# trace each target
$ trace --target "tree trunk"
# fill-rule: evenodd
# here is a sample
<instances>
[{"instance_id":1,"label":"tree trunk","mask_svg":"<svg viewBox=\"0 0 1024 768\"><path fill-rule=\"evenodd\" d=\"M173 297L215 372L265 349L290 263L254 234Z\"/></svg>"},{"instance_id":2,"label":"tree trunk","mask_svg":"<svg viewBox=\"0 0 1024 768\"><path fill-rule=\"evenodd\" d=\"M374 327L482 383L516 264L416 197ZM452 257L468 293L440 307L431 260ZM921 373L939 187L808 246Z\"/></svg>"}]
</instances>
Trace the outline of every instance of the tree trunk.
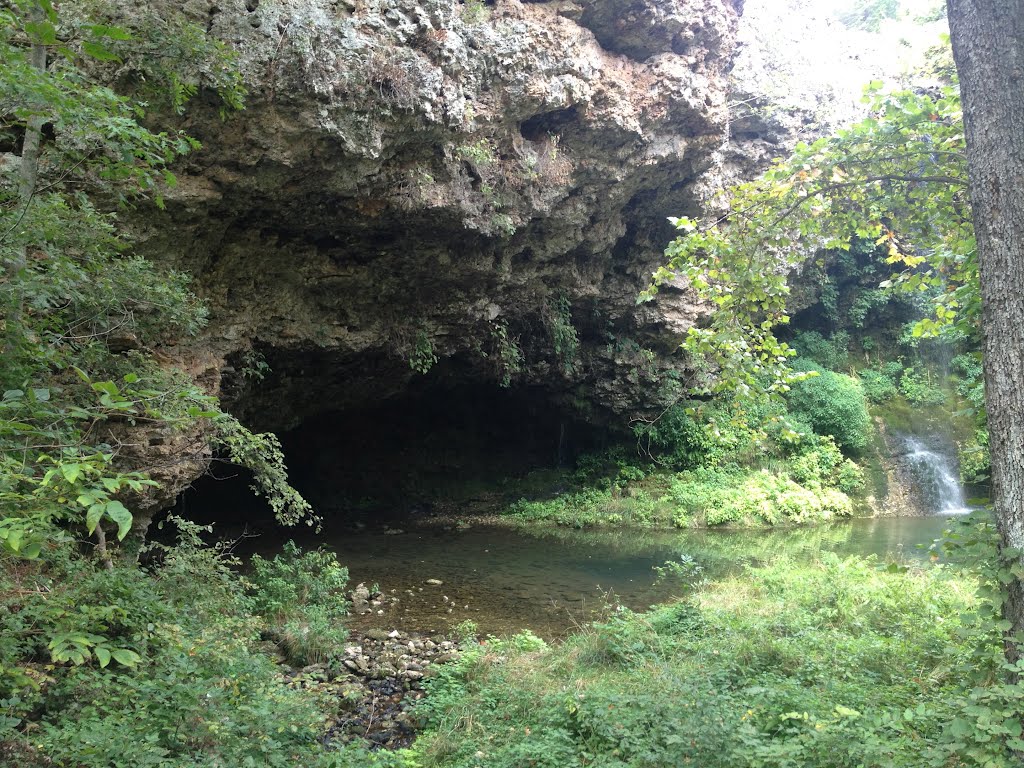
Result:
<instances>
[{"instance_id":1,"label":"tree trunk","mask_svg":"<svg viewBox=\"0 0 1024 768\"><path fill-rule=\"evenodd\" d=\"M19 201L22 208L19 216L25 216L35 194L38 176L38 163L44 118L40 116L31 116L27 123L22 148L19 184ZM15 343L15 332L21 323L22 308L24 302L19 275L27 265L28 245L23 242L17 248L13 257L7 261L6 266L11 279L16 287L6 319L8 326L8 337L5 351L11 352ZM30 62L33 67L41 71L45 70L47 65L47 49L45 45L36 43L31 46ZM44 18L42 9L37 5L33 10L31 15L32 21L37 22Z\"/></svg>"},{"instance_id":2,"label":"tree trunk","mask_svg":"<svg viewBox=\"0 0 1024 768\"><path fill-rule=\"evenodd\" d=\"M954 57L960 77L969 170L970 188L979 259L986 396L992 466L992 498L1003 556L1024 563L1024 425L1024 0L947 0ZM1022 649L1012 641L1024 637L1024 584L1020 578L1012 579L1003 613L1012 625L1007 637L1007 657L1014 661Z\"/></svg>"},{"instance_id":3,"label":"tree trunk","mask_svg":"<svg viewBox=\"0 0 1024 768\"><path fill-rule=\"evenodd\" d=\"M105 569L109 571L113 569L113 562L109 551L107 547L107 543L105 533L101 524L97 524L94 533L96 540L95 550L99 557Z\"/></svg>"},{"instance_id":4,"label":"tree trunk","mask_svg":"<svg viewBox=\"0 0 1024 768\"><path fill-rule=\"evenodd\" d=\"M28 121L24 138L21 160L19 193L20 201L23 206L29 205L35 192L38 174L38 159L44 118L40 116L33 116ZM41 71L45 70L47 65L47 50L44 45L36 43L31 48L30 62L33 67Z\"/></svg>"}]
</instances>

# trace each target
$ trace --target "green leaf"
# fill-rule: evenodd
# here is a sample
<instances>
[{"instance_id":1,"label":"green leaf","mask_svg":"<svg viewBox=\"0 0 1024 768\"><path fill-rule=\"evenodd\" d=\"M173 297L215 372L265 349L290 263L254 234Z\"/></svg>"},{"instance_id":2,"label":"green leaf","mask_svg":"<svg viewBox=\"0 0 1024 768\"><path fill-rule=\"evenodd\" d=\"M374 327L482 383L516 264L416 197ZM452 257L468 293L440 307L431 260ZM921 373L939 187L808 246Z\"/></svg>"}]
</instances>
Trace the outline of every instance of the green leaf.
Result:
<instances>
[{"instance_id":1,"label":"green leaf","mask_svg":"<svg viewBox=\"0 0 1024 768\"><path fill-rule=\"evenodd\" d=\"M111 654L110 650L103 646L95 646L94 652L101 668L105 668L109 663L111 659Z\"/></svg>"},{"instance_id":2,"label":"green leaf","mask_svg":"<svg viewBox=\"0 0 1024 768\"><path fill-rule=\"evenodd\" d=\"M83 52L95 59L101 61L121 61L120 57L100 43L93 41L85 41L82 45Z\"/></svg>"},{"instance_id":3,"label":"green leaf","mask_svg":"<svg viewBox=\"0 0 1024 768\"><path fill-rule=\"evenodd\" d=\"M86 491L79 495L76 500L77 503L84 508L89 508L98 501L96 491Z\"/></svg>"},{"instance_id":4,"label":"green leaf","mask_svg":"<svg viewBox=\"0 0 1024 768\"><path fill-rule=\"evenodd\" d=\"M119 389L115 383L111 381L103 381L99 382L96 382L91 385L93 390L99 392L104 393L111 397L119 397L121 393Z\"/></svg>"},{"instance_id":5,"label":"green leaf","mask_svg":"<svg viewBox=\"0 0 1024 768\"><path fill-rule=\"evenodd\" d=\"M87 530L90 535L95 531L95 529L103 515L103 514L107 505L98 503L90 507L87 512L86 519L86 524Z\"/></svg>"},{"instance_id":6,"label":"green leaf","mask_svg":"<svg viewBox=\"0 0 1024 768\"><path fill-rule=\"evenodd\" d=\"M93 25L85 25L84 29L88 30L94 37L105 37L112 40L123 41L133 40L132 35L126 30L120 27L107 25L95 24Z\"/></svg>"},{"instance_id":7,"label":"green leaf","mask_svg":"<svg viewBox=\"0 0 1024 768\"><path fill-rule=\"evenodd\" d=\"M54 45L57 41L57 37L55 25L49 21L29 21L24 26L25 32L33 44L46 45Z\"/></svg>"},{"instance_id":8,"label":"green leaf","mask_svg":"<svg viewBox=\"0 0 1024 768\"><path fill-rule=\"evenodd\" d=\"M60 464L60 471L64 478L70 483L74 484L82 474L82 466L76 463Z\"/></svg>"},{"instance_id":9,"label":"green leaf","mask_svg":"<svg viewBox=\"0 0 1024 768\"><path fill-rule=\"evenodd\" d=\"M133 517L129 511L120 501L112 500L106 504L106 515L118 525L118 540L123 540L131 528Z\"/></svg>"},{"instance_id":10,"label":"green leaf","mask_svg":"<svg viewBox=\"0 0 1024 768\"><path fill-rule=\"evenodd\" d=\"M19 554L26 559L34 559L38 558L41 552L41 542L32 542L21 549Z\"/></svg>"},{"instance_id":11,"label":"green leaf","mask_svg":"<svg viewBox=\"0 0 1024 768\"><path fill-rule=\"evenodd\" d=\"M114 660L123 666L132 667L138 665L142 658L136 653L127 649L114 649L111 654Z\"/></svg>"}]
</instances>

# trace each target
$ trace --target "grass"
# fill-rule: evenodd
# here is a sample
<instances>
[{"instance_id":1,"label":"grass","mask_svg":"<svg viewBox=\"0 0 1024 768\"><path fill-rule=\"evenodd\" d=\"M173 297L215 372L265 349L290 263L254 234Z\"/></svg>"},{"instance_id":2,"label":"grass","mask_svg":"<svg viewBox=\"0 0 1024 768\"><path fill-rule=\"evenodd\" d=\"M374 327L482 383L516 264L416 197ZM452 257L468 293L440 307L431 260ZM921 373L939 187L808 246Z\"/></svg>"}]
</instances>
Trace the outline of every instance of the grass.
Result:
<instances>
[{"instance_id":1,"label":"grass","mask_svg":"<svg viewBox=\"0 0 1024 768\"><path fill-rule=\"evenodd\" d=\"M974 579L943 568L883 569L874 560L828 558L807 567L782 559L699 589L688 598L639 615L622 609L561 645L548 647L528 637L482 643L433 681L422 713L427 727L408 763L422 768L624 766L636 768L691 765L706 768L746 766L815 768L924 766L1015 765L1003 742L990 741L981 760L950 738L950 727L970 706L973 681L985 676L998 657L991 633L979 644L966 640L959 615L976 607Z\"/></svg>"},{"instance_id":2,"label":"grass","mask_svg":"<svg viewBox=\"0 0 1024 768\"><path fill-rule=\"evenodd\" d=\"M775 460L767 466L742 468L730 465L675 472L659 469L648 474L636 467L626 466L611 482L588 485L545 499L520 499L506 508L504 515L512 521L528 524L543 522L576 528L628 526L663 528L686 528L722 525L755 526L823 522L852 515L854 505L850 495L863 484L862 474L855 464L843 459L837 450L828 447L787 460Z\"/></svg>"}]
</instances>

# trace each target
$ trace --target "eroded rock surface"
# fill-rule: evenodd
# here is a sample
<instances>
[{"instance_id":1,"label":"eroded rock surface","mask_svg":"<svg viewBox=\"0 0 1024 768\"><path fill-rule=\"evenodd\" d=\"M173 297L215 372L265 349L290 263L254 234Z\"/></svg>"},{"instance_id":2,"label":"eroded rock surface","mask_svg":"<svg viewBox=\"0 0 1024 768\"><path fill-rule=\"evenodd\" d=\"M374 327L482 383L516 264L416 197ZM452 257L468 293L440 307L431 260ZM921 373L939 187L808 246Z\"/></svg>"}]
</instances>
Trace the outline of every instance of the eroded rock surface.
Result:
<instances>
[{"instance_id":1,"label":"eroded rock surface","mask_svg":"<svg viewBox=\"0 0 1024 768\"><path fill-rule=\"evenodd\" d=\"M167 211L136 220L141 253L190 272L211 308L210 328L196 344L206 375L234 411L255 428L287 430L324 412L363 408L432 381L475 381L495 387L530 388L585 420L625 423L629 415L658 409L685 384L686 364L677 353L680 338L708 312L683 286L668 286L654 303L635 304L673 234L667 215L696 215L719 183L728 123L728 75L741 0L454 2L450 0L187 0L183 10L238 49L249 93L246 111L221 121L213 104L189 112L184 127L205 146L178 170L179 185L167 193Z\"/></svg>"},{"instance_id":2,"label":"eroded rock surface","mask_svg":"<svg viewBox=\"0 0 1024 768\"><path fill-rule=\"evenodd\" d=\"M179 175L166 215L146 221L142 251L191 271L214 311L205 345L231 360L231 393L244 412L281 429L329 404L339 409L402 390L425 369L447 363L463 375L516 385L540 382L557 397L582 384L594 405L617 413L644 406L653 374L665 364L638 353L637 344L669 352L701 311L684 293L669 293L653 307L634 304L671 234L665 216L697 212L714 175L727 120L726 81L737 9L725 0L620 3L584 2L465 4L441 0L417 2L236 1L213 4L189 2L185 10L208 19L210 30L239 47L250 94L247 111L222 122L200 110L186 126L206 146ZM252 348L265 356L274 372L257 388L239 377Z\"/></svg>"}]
</instances>

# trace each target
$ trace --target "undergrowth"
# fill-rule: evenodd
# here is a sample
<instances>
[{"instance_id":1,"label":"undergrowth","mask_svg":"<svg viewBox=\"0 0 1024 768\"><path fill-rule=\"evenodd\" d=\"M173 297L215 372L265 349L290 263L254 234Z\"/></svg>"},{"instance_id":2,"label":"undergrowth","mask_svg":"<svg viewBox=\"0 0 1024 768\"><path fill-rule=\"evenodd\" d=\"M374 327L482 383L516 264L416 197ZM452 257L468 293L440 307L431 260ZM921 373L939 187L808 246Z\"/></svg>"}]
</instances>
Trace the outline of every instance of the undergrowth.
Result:
<instances>
[{"instance_id":1,"label":"undergrowth","mask_svg":"<svg viewBox=\"0 0 1024 768\"><path fill-rule=\"evenodd\" d=\"M248 590L225 550L204 546L199 526L180 519L177 545L152 547L148 569L122 561L109 570L80 555L70 541L52 545L37 561L0 556L0 763L15 766L75 766L79 768L151 768L329 765L320 744L327 711L313 694L288 687L274 657L260 650L259 639L285 618L311 614L323 616L338 606L343 578L312 584L309 576L343 573L331 556L315 552L318 568L310 570L308 556L291 549L285 562L298 566L287 571L275 557L275 576ZM283 615L273 607L273 594L291 602Z\"/></svg>"},{"instance_id":2,"label":"undergrowth","mask_svg":"<svg viewBox=\"0 0 1024 768\"><path fill-rule=\"evenodd\" d=\"M748 768L873 768L1017 765L1008 746L1021 746L1019 726L1006 725L1022 711L1022 690L999 684L999 632L965 633L961 615L977 610L973 579L941 567L884 569L875 560L827 556L819 564L801 565L782 559L699 589L687 599L638 615L622 609L558 647L548 648L527 638L481 644L435 678L422 713L428 729L416 744L417 766L453 768L523 766L566 768L570 766ZM1004 729L973 727L965 738L965 724L983 719ZM978 684L990 695L980 716Z\"/></svg>"},{"instance_id":3,"label":"undergrowth","mask_svg":"<svg viewBox=\"0 0 1024 768\"><path fill-rule=\"evenodd\" d=\"M821 522L853 514L853 499L864 486L864 471L844 456L830 437L806 439L791 456L756 462L748 460L744 465L730 461L678 471L633 458L632 463L619 451L585 460L576 474L577 488L552 498L516 501L503 512L507 518L523 524L545 522L577 528L600 526L627 526L685 528L698 526L799 524Z\"/></svg>"}]
</instances>

